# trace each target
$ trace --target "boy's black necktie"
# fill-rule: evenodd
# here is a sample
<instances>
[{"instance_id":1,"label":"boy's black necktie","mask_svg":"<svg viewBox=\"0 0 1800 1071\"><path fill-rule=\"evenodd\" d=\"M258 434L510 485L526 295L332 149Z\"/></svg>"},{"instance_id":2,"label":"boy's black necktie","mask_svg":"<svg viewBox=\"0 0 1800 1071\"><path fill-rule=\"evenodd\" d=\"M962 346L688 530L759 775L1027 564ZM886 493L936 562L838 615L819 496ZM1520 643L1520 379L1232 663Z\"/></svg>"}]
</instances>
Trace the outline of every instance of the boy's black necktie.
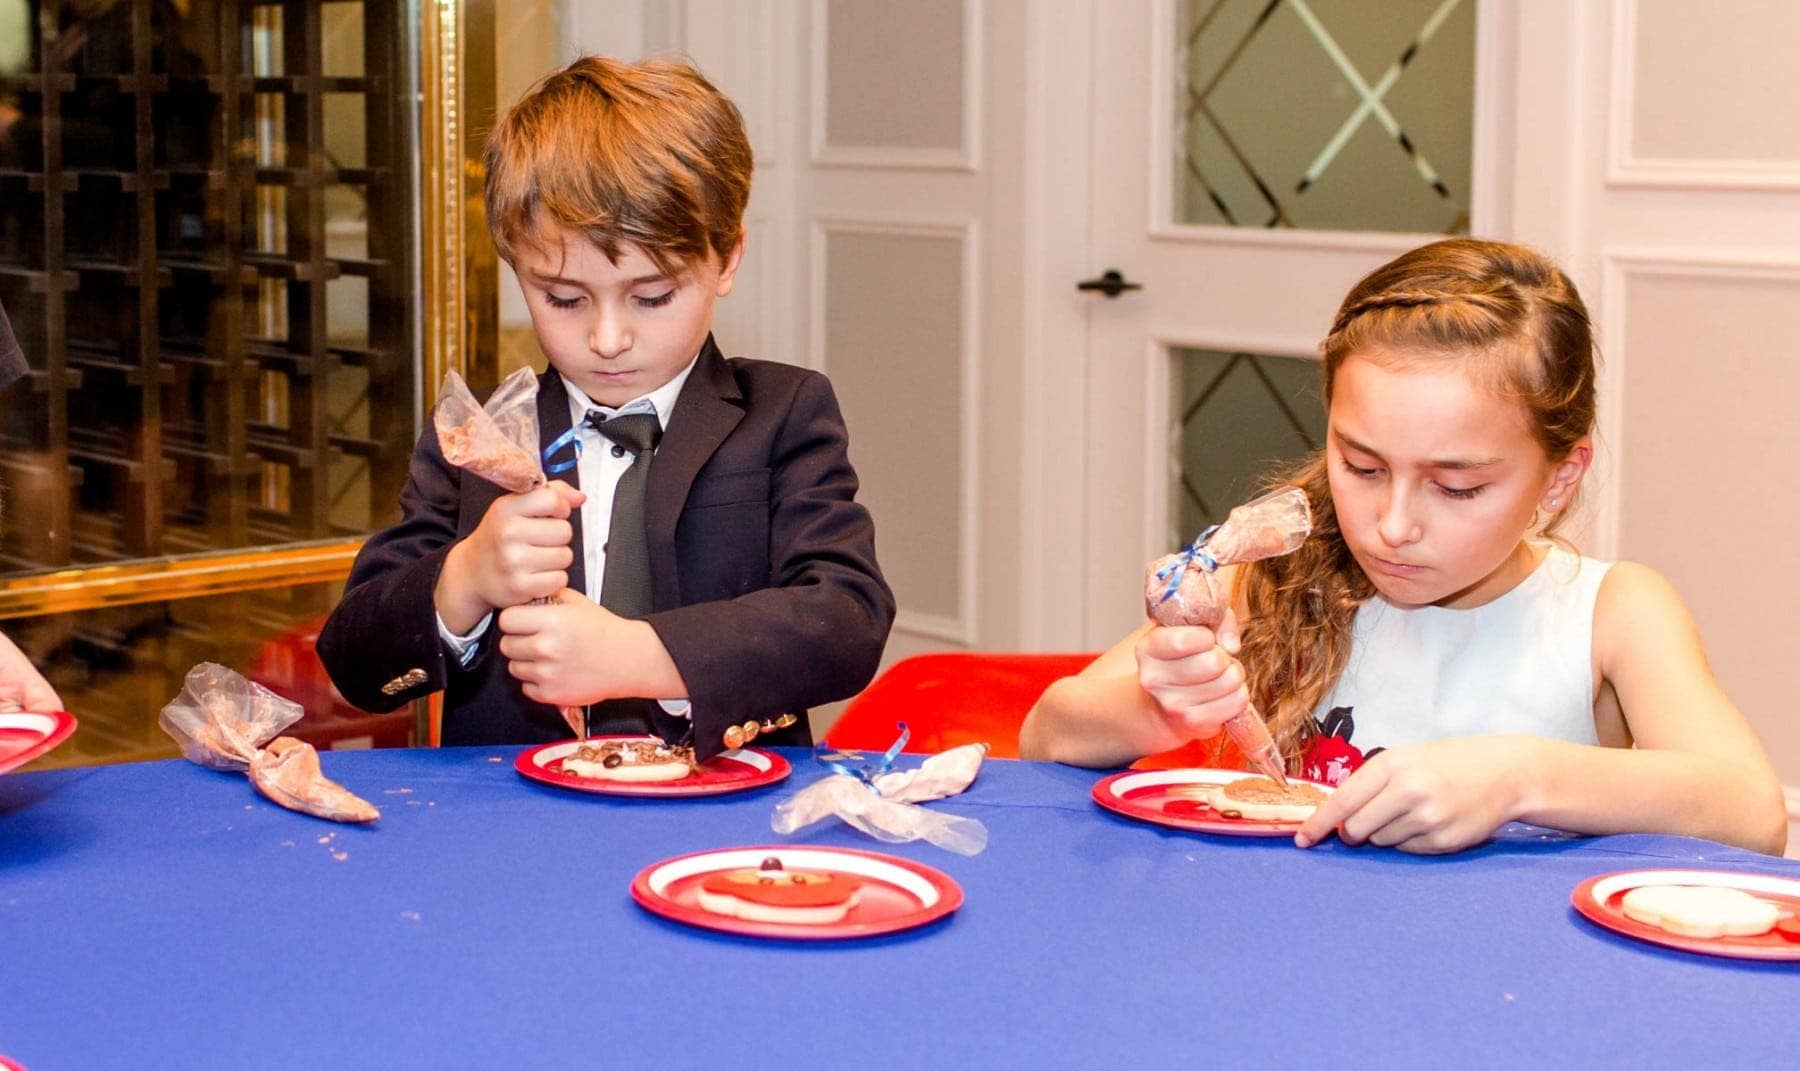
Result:
<instances>
[{"instance_id":1,"label":"boy's black necktie","mask_svg":"<svg viewBox=\"0 0 1800 1071\"><path fill-rule=\"evenodd\" d=\"M631 465L621 477L614 492L599 604L621 616L640 620L652 611L652 589L645 514L647 482L653 453L663 431L656 413L628 413L604 419L598 411L590 411L586 419L600 434L634 455Z\"/></svg>"},{"instance_id":2,"label":"boy's black necktie","mask_svg":"<svg viewBox=\"0 0 1800 1071\"><path fill-rule=\"evenodd\" d=\"M631 464L617 484L614 492L599 604L622 617L640 619L652 611L652 587L645 512L648 472L663 429L655 412L619 414L607 420L598 410L590 410L585 419L603 436L634 456ZM687 723L664 712L658 703L647 699L619 698L591 704L588 715L589 734L652 732L667 741L676 741L687 729Z\"/></svg>"}]
</instances>

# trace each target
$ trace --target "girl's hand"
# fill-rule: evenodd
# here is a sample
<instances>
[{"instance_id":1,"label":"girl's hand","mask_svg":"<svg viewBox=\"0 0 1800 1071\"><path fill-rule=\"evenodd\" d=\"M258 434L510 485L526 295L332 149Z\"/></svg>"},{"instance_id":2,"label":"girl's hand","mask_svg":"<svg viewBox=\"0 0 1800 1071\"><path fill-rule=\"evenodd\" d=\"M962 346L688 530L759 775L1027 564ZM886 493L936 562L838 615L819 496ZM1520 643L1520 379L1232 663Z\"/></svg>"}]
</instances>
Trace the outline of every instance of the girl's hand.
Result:
<instances>
[{"instance_id":1,"label":"girl's hand","mask_svg":"<svg viewBox=\"0 0 1800 1071\"><path fill-rule=\"evenodd\" d=\"M1531 768L1531 739L1522 737L1487 736L1447 739L1395 747L1376 754L1339 786L1299 829L1294 840L1298 847L1310 847L1336 829L1340 840L1349 845L1368 843L1420 854L1438 854L1459 851L1485 841L1500 826L1518 816L1522 778Z\"/></svg>"},{"instance_id":2,"label":"girl's hand","mask_svg":"<svg viewBox=\"0 0 1800 1071\"><path fill-rule=\"evenodd\" d=\"M1199 626L1153 627L1135 643L1139 686L1152 697L1173 739L1169 748L1216 735L1223 723L1243 711L1249 702L1244 669L1234 656L1240 644L1235 615L1228 611L1217 631Z\"/></svg>"},{"instance_id":3,"label":"girl's hand","mask_svg":"<svg viewBox=\"0 0 1800 1071\"><path fill-rule=\"evenodd\" d=\"M493 502L476 529L451 549L440 574L434 597L439 613L452 632L465 632L489 612L553 595L567 585L569 568L573 561L571 515L585 500L585 494L558 480L527 493L502 495Z\"/></svg>"},{"instance_id":4,"label":"girl's hand","mask_svg":"<svg viewBox=\"0 0 1800 1071\"><path fill-rule=\"evenodd\" d=\"M536 701L557 706L586 704L631 693L620 690L620 632L635 623L621 618L572 589L563 588L549 604L512 606L499 613L500 652L508 661L508 671L523 684L523 694Z\"/></svg>"}]
</instances>

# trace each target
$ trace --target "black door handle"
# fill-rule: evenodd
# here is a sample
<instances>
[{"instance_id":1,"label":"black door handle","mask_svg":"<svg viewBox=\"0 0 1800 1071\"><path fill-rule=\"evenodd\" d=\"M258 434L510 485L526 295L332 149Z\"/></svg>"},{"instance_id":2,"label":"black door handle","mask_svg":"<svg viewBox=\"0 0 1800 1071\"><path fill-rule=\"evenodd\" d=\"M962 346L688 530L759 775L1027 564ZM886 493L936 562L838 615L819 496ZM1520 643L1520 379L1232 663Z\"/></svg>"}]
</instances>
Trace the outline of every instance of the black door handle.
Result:
<instances>
[{"instance_id":1,"label":"black door handle","mask_svg":"<svg viewBox=\"0 0 1800 1071\"><path fill-rule=\"evenodd\" d=\"M1123 291L1143 289L1141 284L1128 282L1118 269L1109 269L1097 278L1080 281L1077 285L1078 291L1099 291L1109 298L1117 298Z\"/></svg>"}]
</instances>

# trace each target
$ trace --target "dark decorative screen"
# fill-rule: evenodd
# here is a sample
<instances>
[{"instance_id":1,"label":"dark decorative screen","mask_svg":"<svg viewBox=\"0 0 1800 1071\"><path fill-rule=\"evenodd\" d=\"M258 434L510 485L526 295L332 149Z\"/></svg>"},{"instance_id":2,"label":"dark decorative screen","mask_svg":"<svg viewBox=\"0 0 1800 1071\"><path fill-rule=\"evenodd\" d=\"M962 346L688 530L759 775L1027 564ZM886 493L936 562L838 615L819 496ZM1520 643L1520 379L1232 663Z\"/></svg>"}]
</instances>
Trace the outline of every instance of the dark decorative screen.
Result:
<instances>
[{"instance_id":1,"label":"dark decorative screen","mask_svg":"<svg viewBox=\"0 0 1800 1071\"><path fill-rule=\"evenodd\" d=\"M393 518L417 421L414 146L410 63L418 42L417 9L398 1L254 3L212 0L0 0L0 26L17 26L26 38L0 49L0 298L24 347L30 376L0 394L0 574L32 574L183 555L239 557L282 545L359 535ZM124 758L167 745L148 723L194 661L242 655L323 613L335 592L319 584L180 603L151 603L5 623L84 721L75 752Z\"/></svg>"}]
</instances>

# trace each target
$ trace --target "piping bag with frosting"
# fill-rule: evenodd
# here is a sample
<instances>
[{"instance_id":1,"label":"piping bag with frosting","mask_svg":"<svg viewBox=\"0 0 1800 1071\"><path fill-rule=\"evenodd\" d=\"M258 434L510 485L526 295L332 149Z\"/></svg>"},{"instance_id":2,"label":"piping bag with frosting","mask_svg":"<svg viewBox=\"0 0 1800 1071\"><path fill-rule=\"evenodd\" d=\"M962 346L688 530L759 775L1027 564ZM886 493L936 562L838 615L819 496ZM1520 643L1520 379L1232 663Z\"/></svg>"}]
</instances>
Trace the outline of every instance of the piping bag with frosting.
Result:
<instances>
[{"instance_id":1,"label":"piping bag with frosting","mask_svg":"<svg viewBox=\"0 0 1800 1071\"><path fill-rule=\"evenodd\" d=\"M433 422L444 457L451 464L514 493L526 493L549 482L540 459L537 414L538 382L530 367L520 368L501 381L484 406L475 399L462 377L453 370L446 373L433 414ZM586 706L564 706L558 711L579 740L588 738ZM562 471L574 465L572 461L557 466L551 471ZM554 599L544 598L535 603L550 603Z\"/></svg>"},{"instance_id":2,"label":"piping bag with frosting","mask_svg":"<svg viewBox=\"0 0 1800 1071\"><path fill-rule=\"evenodd\" d=\"M1200 626L1216 629L1223 619L1230 594L1217 589L1214 573L1220 566L1245 563L1293 552L1311 532L1312 520L1306 492L1295 486L1274 491L1232 509L1225 522L1206 530L1182 551L1155 560L1146 567L1145 594L1147 615L1164 626ZM1253 704L1224 724L1224 730L1254 767L1283 786L1287 784L1282 758L1260 713Z\"/></svg>"}]
</instances>

